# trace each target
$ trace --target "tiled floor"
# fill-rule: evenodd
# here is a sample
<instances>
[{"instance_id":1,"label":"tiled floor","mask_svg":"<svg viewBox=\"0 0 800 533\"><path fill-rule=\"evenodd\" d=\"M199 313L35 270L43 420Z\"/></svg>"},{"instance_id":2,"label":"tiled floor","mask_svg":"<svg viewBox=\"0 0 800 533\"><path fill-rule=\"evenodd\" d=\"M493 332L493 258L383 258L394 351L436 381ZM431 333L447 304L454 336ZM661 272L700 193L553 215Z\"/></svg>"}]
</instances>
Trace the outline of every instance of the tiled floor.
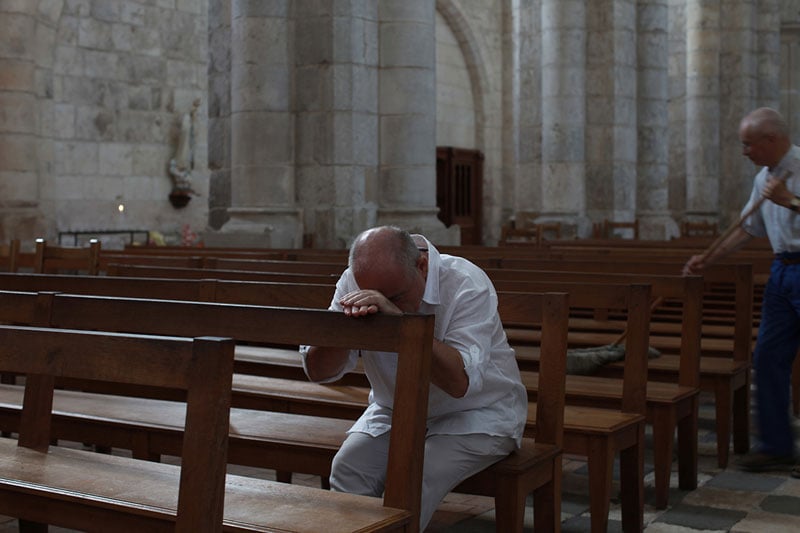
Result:
<instances>
[{"instance_id":1,"label":"tiled floor","mask_svg":"<svg viewBox=\"0 0 800 533\"><path fill-rule=\"evenodd\" d=\"M690 492L671 489L669 508L657 512L651 505L645 505L645 531L653 533L669 532L688 533L699 531L750 533L768 532L773 533L800 531L800 479L790 478L788 471L754 474L741 472L732 467L722 471L716 466L716 447L713 429L713 406L709 396L703 395L701 399L699 449L700 453L698 489ZM437 533L478 533L494 531L493 503L490 498L451 493L440 506L428 530ZM566 457L564 465L562 520L562 532L574 533L589 531L588 498L586 464L578 458ZM619 519L619 505L615 500L609 518L609 532L621 531ZM245 474L272 477L272 471L231 467L232 471ZM0 532L13 532L18 530L15 520L0 518ZM319 486L319 478L311 476L296 476L294 482ZM652 502L652 473L645 477L646 501ZM526 530L532 527L532 508L528 508L526 516ZM65 532L70 530L51 527L51 532ZM672 486L677 488L677 478L673 474ZM800 432L800 420L796 420L796 429Z\"/></svg>"}]
</instances>

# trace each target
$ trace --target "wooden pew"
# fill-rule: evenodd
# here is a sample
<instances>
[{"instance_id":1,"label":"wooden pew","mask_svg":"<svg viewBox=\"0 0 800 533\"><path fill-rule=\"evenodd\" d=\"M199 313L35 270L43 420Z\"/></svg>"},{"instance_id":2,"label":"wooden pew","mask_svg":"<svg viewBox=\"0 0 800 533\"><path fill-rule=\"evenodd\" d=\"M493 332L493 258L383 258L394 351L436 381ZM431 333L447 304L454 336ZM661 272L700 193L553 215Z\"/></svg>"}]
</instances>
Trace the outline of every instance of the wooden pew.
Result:
<instances>
[{"instance_id":1,"label":"wooden pew","mask_svg":"<svg viewBox=\"0 0 800 533\"><path fill-rule=\"evenodd\" d=\"M648 381L645 402L647 422L653 427L653 456L655 479L655 503L657 508L665 508L668 503L669 487L675 435L677 430L679 450L679 487L689 491L697 487L698 443L698 410L699 382L697 367L699 347L699 307L697 299L691 300L692 289L698 287L700 278L674 278L669 281L641 276L628 280L634 282L654 281L653 294L668 294L686 299L682 353L684 377L680 382L664 383ZM594 376L569 375L567 379L567 405L618 407L624 402L626 381L630 381L626 362L608 364L623 371L615 373L616 380L601 376L603 370L598 370ZM536 291L546 287L570 293L572 307L599 307L582 296L589 287L604 283L612 285L613 278L620 282L625 278L595 276L592 283L578 282L586 276L567 276L565 281L555 275L542 275L540 281L495 281L496 288L501 291ZM536 370L536 352L524 344L537 342L536 332L507 328L509 339L515 348L521 369ZM609 344L619 337L620 330L606 330L600 333L595 332L607 321L594 320L590 333L582 335L583 341L598 347ZM523 376L530 395L535 393L535 374L523 371ZM580 334L571 319L570 340ZM612 328L623 328L625 324L616 320L611 323Z\"/></svg>"},{"instance_id":2,"label":"wooden pew","mask_svg":"<svg viewBox=\"0 0 800 533\"><path fill-rule=\"evenodd\" d=\"M577 442L581 440L580 435L588 431L594 432L594 437L604 440L606 448L614 449L615 445L622 449L627 449L630 445L630 440L625 441L623 445L619 446L616 441L620 439L619 434L625 434L634 424L634 422L620 424L616 419L611 426L603 425L608 423L607 419L598 418L588 425L583 421L588 417L579 416L573 419L569 418L572 423L572 428L577 428L575 440ZM593 508L596 509L593 513L594 517L606 517L608 510L608 506L610 486L603 482L595 484L600 488L608 486L607 490L598 490L594 491L594 495L598 502L606 502L593 504ZM681 486L686 487L692 483L696 483L696 430L692 433L695 437L695 453L689 455L682 463L682 465L695 465L693 470L682 469L682 472L688 472L681 476ZM667 475L659 475L659 493L658 502L665 502L667 497L669 476L669 466L671 463L671 456L664 460L659 460L660 472L666 468ZM601 478L611 471L606 472L594 474L595 478ZM613 293L614 288L607 286L607 294ZM591 462L596 463L603 460L598 458L594 458ZM643 407L638 413L643 415L646 409ZM600 428L591 424L600 421ZM629 518L631 523L635 523L638 520ZM635 508L636 504L630 504L628 508ZM613 296L605 296L609 299L613 299ZM674 426L670 434L674 434ZM607 478L609 484L611 478ZM646 328L644 335L647 336ZM605 518L603 518L603 523L605 523ZM694 418L696 421L696 413ZM636 421L636 425L640 422ZM583 439L585 442L585 435ZM692 481L686 481L688 479Z\"/></svg>"},{"instance_id":3,"label":"wooden pew","mask_svg":"<svg viewBox=\"0 0 800 533\"><path fill-rule=\"evenodd\" d=\"M590 456L592 485L592 513L595 531L604 527L610 498L611 468L614 456L618 451L625 460L625 484L640 487L628 491L627 496L632 499L625 506L624 520L631 528L635 524L641 524L642 488L641 464L636 471L634 466L642 461L643 429L639 429L642 423L645 410L643 405L635 413L587 412L583 409L568 409L566 434L571 436L565 438L572 447L567 449ZM638 332L638 341L642 345L637 348L628 348L628 354L637 354L642 360L646 358L647 321L649 316L649 306L646 296L631 297L627 295L624 288L605 285L595 290L602 291L602 295L595 298L603 298L604 306L609 301L618 302L622 301L631 306L628 310L634 324L631 328ZM626 391L641 389L646 374L634 372L635 364L626 364L626 384L623 405L627 407L636 403L632 398L639 394ZM606 451L594 457L593 453L601 449ZM645 320L642 330L642 323L636 324L636 320ZM587 443L592 443L593 448L589 451ZM648 308L646 313L641 311L641 307Z\"/></svg>"},{"instance_id":4,"label":"wooden pew","mask_svg":"<svg viewBox=\"0 0 800 533\"><path fill-rule=\"evenodd\" d=\"M538 531L553 531L559 519L560 453L562 436L567 303L564 295L514 294L501 300L506 313L517 315L517 319L542 325L545 359L542 374L541 402L546 409L536 421L538 427L536 440L526 439L521 449L464 483L461 488L496 497L497 522L499 530L521 531L526 495L532 492L538 503L536 519ZM18 321L46 317L49 325L61 327L101 327L109 329L131 328L135 322L137 331L225 331L238 339L243 331L256 330L263 317L262 308L250 306L219 305L82 296L39 294L34 304L33 293L4 293L0 299L0 319ZM333 455L343 439L349 424L342 421L319 422L308 417L291 422L283 415L273 416L233 411L236 430L231 433L231 456L244 464L274 468L295 468L327 476ZM131 412L145 412L129 424L119 420L125 404L114 398L91 410L91 423L83 417L62 418L63 432L75 438L104 439L104 444L120 446L130 442L145 443L136 454L146 457L169 453L180 439L179 430L166 431L178 407L168 404L154 405L141 400L135 405L128 405ZM64 406L81 405L84 411L90 407L64 393L61 398ZM266 422L274 422L283 432L267 433ZM293 453L285 444L292 434L297 450ZM108 430L109 425L117 428L116 441ZM12 410L6 414L5 425L14 414ZM181 317L180 324L176 324L175 316ZM305 458L310 453L316 460ZM253 332L244 338L253 339ZM273 456L264 455L271 450Z\"/></svg>"},{"instance_id":5,"label":"wooden pew","mask_svg":"<svg viewBox=\"0 0 800 533\"><path fill-rule=\"evenodd\" d=\"M44 239L36 239L32 270L37 273L51 273L69 271L81 271L90 275L97 275L99 271L100 242L95 239L90 240L88 247L65 247L48 244Z\"/></svg>"},{"instance_id":6,"label":"wooden pew","mask_svg":"<svg viewBox=\"0 0 800 533\"><path fill-rule=\"evenodd\" d=\"M27 521L56 524L71 528L104 530L137 530L222 531L228 416L233 356L233 341L215 338L183 339L0 326L0 369L27 375L18 439L0 438L0 513ZM77 450L49 448L54 378L60 376L185 388L187 395L184 439L181 454L182 467L160 467L124 458L99 455Z\"/></svg>"},{"instance_id":7,"label":"wooden pew","mask_svg":"<svg viewBox=\"0 0 800 533\"><path fill-rule=\"evenodd\" d=\"M684 357L666 356L650 361L649 375L651 379L676 382L676 378L682 385L697 386L714 394L715 399L718 463L722 469L728 465L731 434L735 453L743 453L749 450L750 400L750 359L752 340L751 317L752 301L752 269L748 264L728 264L711 267L703 278L706 283L727 283L733 286L735 293L729 306L737 310L729 323L731 328L722 341L704 336L701 343L702 354L715 347L717 357L700 356L696 363ZM536 270L487 269L495 284L500 283L499 279L520 280L569 280L578 281L585 278L588 271L593 276L654 282L654 293L659 294L657 279L662 276L665 281L670 277L665 273L673 271L670 264L617 263L584 261L526 261L527 266L550 266L562 269L576 269L583 266L583 271L572 273ZM620 369L610 364L603 372L619 375ZM695 372L699 372L699 382L688 381ZM608 272L622 272L627 270L638 274L612 274ZM688 338L681 333L680 342L686 343ZM696 286L685 292L696 292L701 290ZM681 317L687 327L687 316L684 312ZM672 300L678 296L663 294ZM681 349L682 355L688 351Z\"/></svg>"},{"instance_id":8,"label":"wooden pew","mask_svg":"<svg viewBox=\"0 0 800 533\"><path fill-rule=\"evenodd\" d=\"M162 267L143 265L110 263L107 268L107 275L111 276L134 277L145 277L191 279L225 279L245 281L286 282L293 283L335 283L340 274L318 274L283 272L266 272L218 269L167 267Z\"/></svg>"},{"instance_id":9,"label":"wooden pew","mask_svg":"<svg viewBox=\"0 0 800 533\"><path fill-rule=\"evenodd\" d=\"M11 272L17 272L17 264L19 252L20 242L18 239L13 239L6 243L0 244L0 271Z\"/></svg>"},{"instance_id":10,"label":"wooden pew","mask_svg":"<svg viewBox=\"0 0 800 533\"><path fill-rule=\"evenodd\" d=\"M232 530L236 523L242 522L245 530L266 525L284 530L318 531L325 524L331 527L335 524L344 532L359 529L373 530L368 519L374 510L385 518L380 530L399 520L407 531L417 531L424 437L424 422L427 400L427 381L429 373L433 318L417 316L395 317L382 316L370 317L365 321L354 321L341 314L319 310L234 306L165 301L139 300L140 306L127 317L129 325L141 319L142 306L148 306L153 313L167 304L174 306L205 306L206 316L186 327L205 329L219 318L223 308L235 319L258 310L258 324L272 324L275 328L265 331L262 327L260 335L278 343L295 344L306 340L326 345L394 351L399 353L398 381L396 392L398 404L395 408L386 489L383 509L380 502L369 503L373 498L354 496L352 503L337 494L325 491L309 492L298 486L301 495L293 489L276 489L267 483L256 480L257 488L238 481L232 484L229 479L226 497L226 530ZM122 317L111 318L108 308L89 310L84 307L90 297L48 295L63 304L68 300L86 314L77 321L89 320L93 327L105 327ZM274 509L263 502L275 494L289 499L298 498L311 504L307 510L290 508L277 502ZM172 320L176 327L170 328L166 317L180 317L174 308L160 314L162 321L154 321L151 329L174 330L185 322L180 319ZM50 310L49 317L54 324L68 320L71 311L60 305ZM33 313L41 319L46 307L39 303ZM227 322L234 331L243 331L243 326L235 321ZM99 298L106 304L123 301L115 298ZM269 491L270 496L257 494L263 490ZM335 513L326 515L325 508ZM409 462L408 457L421 458ZM299 520L306 512L309 516Z\"/></svg>"}]
</instances>

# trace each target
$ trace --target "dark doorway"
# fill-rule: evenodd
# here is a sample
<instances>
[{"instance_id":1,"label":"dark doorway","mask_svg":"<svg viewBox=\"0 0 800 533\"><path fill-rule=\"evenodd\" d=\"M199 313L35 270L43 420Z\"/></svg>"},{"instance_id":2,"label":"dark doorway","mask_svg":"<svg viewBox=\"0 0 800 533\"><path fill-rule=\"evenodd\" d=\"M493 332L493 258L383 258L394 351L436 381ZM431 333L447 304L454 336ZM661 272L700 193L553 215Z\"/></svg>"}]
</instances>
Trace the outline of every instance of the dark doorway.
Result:
<instances>
[{"instance_id":1,"label":"dark doorway","mask_svg":"<svg viewBox=\"0 0 800 533\"><path fill-rule=\"evenodd\" d=\"M438 218L448 227L457 223L461 229L461 244L482 244L482 175L484 155L479 151L449 147L437 147L437 206L439 210Z\"/></svg>"}]
</instances>

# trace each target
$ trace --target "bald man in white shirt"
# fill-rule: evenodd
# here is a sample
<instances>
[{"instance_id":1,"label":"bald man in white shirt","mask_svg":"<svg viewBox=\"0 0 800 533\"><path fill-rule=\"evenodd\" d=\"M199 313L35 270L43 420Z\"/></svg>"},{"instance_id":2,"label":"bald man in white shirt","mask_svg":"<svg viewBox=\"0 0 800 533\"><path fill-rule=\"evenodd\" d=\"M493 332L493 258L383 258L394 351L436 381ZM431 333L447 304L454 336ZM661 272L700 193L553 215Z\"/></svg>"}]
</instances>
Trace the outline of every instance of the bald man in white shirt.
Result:
<instances>
[{"instance_id":1,"label":"bald man in white shirt","mask_svg":"<svg viewBox=\"0 0 800 533\"><path fill-rule=\"evenodd\" d=\"M465 259L440 253L427 239L392 226L384 226L365 231L356 238L351 248L348 268L339 279L330 308L356 318L374 313L400 314L416 312L436 315L424 465L420 529L424 530L439 503L458 483L504 457L520 445L527 414L527 395L521 380L514 353L507 341L497 310L497 294L487 275L479 268ZM352 428L334 460L330 482L333 490L375 496L383 494L386 470L397 355L360 351L364 367L372 388L368 407ZM304 367L310 380L320 382L334 381L355 367L360 352L319 347L303 347Z\"/></svg>"}]
</instances>

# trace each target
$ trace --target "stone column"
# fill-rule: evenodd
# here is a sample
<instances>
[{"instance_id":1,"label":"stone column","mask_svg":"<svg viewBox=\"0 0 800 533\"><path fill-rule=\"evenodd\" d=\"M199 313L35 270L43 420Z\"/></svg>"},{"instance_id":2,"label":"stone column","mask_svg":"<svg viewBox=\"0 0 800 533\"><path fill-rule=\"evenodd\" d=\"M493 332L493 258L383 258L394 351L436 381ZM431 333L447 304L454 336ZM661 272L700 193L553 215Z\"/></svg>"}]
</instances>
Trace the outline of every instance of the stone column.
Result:
<instances>
[{"instance_id":1,"label":"stone column","mask_svg":"<svg viewBox=\"0 0 800 533\"><path fill-rule=\"evenodd\" d=\"M208 79L208 165L210 170L209 191L209 227L218 230L229 219L228 210L231 205L231 87L230 81L231 63L231 0L221 0L209 3L209 18L208 29L209 51Z\"/></svg>"},{"instance_id":2,"label":"stone column","mask_svg":"<svg viewBox=\"0 0 800 533\"><path fill-rule=\"evenodd\" d=\"M286 0L233 0L231 15L231 207L228 211L230 218L219 233L206 235L206 241L219 242L229 246L299 247L302 239L301 211L295 204L294 149L294 118L291 106L294 58L293 23L291 9L293 2Z\"/></svg>"},{"instance_id":3,"label":"stone column","mask_svg":"<svg viewBox=\"0 0 800 533\"><path fill-rule=\"evenodd\" d=\"M566 230L566 234L577 232L586 236L591 226L585 216L585 191L586 77L586 0L542 0L542 99L542 188L541 192L542 220L562 222L566 228L572 225L573 231Z\"/></svg>"},{"instance_id":4,"label":"stone column","mask_svg":"<svg viewBox=\"0 0 800 533\"><path fill-rule=\"evenodd\" d=\"M714 216L719 208L720 110L720 0L695 0L686 4L687 49L686 106L686 217Z\"/></svg>"},{"instance_id":5,"label":"stone column","mask_svg":"<svg viewBox=\"0 0 800 533\"><path fill-rule=\"evenodd\" d=\"M638 123L637 170L637 215L640 221L640 234L643 239L667 239L678 234L678 228L669 211L668 166L669 149L668 74L668 0L639 0L637 22L637 119Z\"/></svg>"},{"instance_id":6,"label":"stone column","mask_svg":"<svg viewBox=\"0 0 800 533\"><path fill-rule=\"evenodd\" d=\"M686 2L668 1L668 60L669 64L668 73L668 138L669 142L668 165L668 203L670 211L677 217L682 217L686 207L686 190L687 186L686 173L686 132L687 128L686 99L687 88L686 77L687 58L686 47Z\"/></svg>"},{"instance_id":7,"label":"stone column","mask_svg":"<svg viewBox=\"0 0 800 533\"><path fill-rule=\"evenodd\" d=\"M765 3L752 0L721 0L721 11L720 32L721 36L720 57L720 179L719 188L720 194L719 215L714 221L720 220L723 228L738 219L742 208L750 194L755 169L752 164L742 153L738 130L740 119L758 105L758 66L761 62L757 56L758 19L762 8L759 4ZM773 27L774 34L779 35L779 16ZM772 64L779 65L778 50ZM773 79L778 80L777 68Z\"/></svg>"},{"instance_id":8,"label":"stone column","mask_svg":"<svg viewBox=\"0 0 800 533\"><path fill-rule=\"evenodd\" d=\"M428 0L379 0L379 90L378 99L379 121L378 224L393 224L425 234L435 241L443 244L460 242L457 226L446 229L436 216L435 131L436 126L435 31L435 2Z\"/></svg>"},{"instance_id":9,"label":"stone column","mask_svg":"<svg viewBox=\"0 0 800 533\"><path fill-rule=\"evenodd\" d=\"M0 2L0 25L4 34L0 44L0 129L0 213L0 241L7 241L11 238L32 239L43 229L36 221L40 199L40 165L39 150L41 135L40 106L37 96L37 82L40 78L37 62L37 50L48 50L47 42L37 43L36 39L39 26L37 20L38 2L26 1ZM20 234L27 229L32 234Z\"/></svg>"},{"instance_id":10,"label":"stone column","mask_svg":"<svg viewBox=\"0 0 800 533\"><path fill-rule=\"evenodd\" d=\"M637 155L636 118L636 4L630 0L592 0L587 6L586 124L586 213L595 223L607 219L619 221L632 221L636 216L636 159Z\"/></svg>"},{"instance_id":11,"label":"stone column","mask_svg":"<svg viewBox=\"0 0 800 533\"><path fill-rule=\"evenodd\" d=\"M319 248L345 248L361 230L375 225L377 208L378 122L378 5L372 0L361 0L354 2L300 3L296 6L297 44L296 69L296 172L298 199L304 210L306 234L304 244Z\"/></svg>"},{"instance_id":12,"label":"stone column","mask_svg":"<svg viewBox=\"0 0 800 533\"><path fill-rule=\"evenodd\" d=\"M513 198L504 199L505 204L512 207L511 215L521 211L530 212L542 212L542 199L540 195L542 188L541 141L542 121L542 106L541 102L542 80L541 70L542 24L541 7L538 2L524 1L518 12L518 31L519 35L518 50L519 85L517 107L514 112L518 114L516 119L518 128L517 143L517 170L513 189L509 191Z\"/></svg>"}]
</instances>

